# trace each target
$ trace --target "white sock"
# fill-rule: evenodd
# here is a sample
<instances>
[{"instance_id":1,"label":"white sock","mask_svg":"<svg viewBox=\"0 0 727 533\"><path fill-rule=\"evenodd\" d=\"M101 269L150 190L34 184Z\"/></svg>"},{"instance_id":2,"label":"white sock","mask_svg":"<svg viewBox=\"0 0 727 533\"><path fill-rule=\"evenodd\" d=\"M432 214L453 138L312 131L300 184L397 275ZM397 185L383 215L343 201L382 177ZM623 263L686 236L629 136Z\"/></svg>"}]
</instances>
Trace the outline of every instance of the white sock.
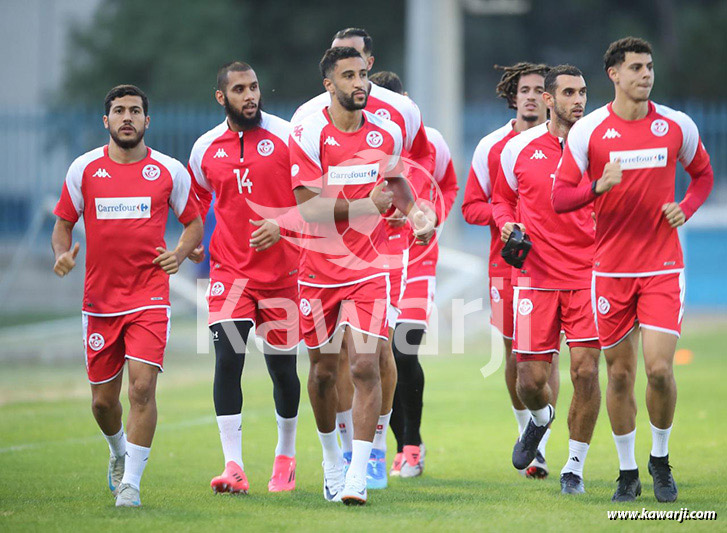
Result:
<instances>
[{"instance_id":1,"label":"white sock","mask_svg":"<svg viewBox=\"0 0 727 533\"><path fill-rule=\"evenodd\" d=\"M528 409L519 410L513 407L513 412L517 421L518 427L518 435L522 434L526 427L530 419L530 413Z\"/></svg>"},{"instance_id":2,"label":"white sock","mask_svg":"<svg viewBox=\"0 0 727 533\"><path fill-rule=\"evenodd\" d=\"M538 446L538 450L543 457L544 459L545 457L545 451L547 443L551 434L551 430L552 429L548 428L545 433L540 442Z\"/></svg>"},{"instance_id":3,"label":"white sock","mask_svg":"<svg viewBox=\"0 0 727 533\"><path fill-rule=\"evenodd\" d=\"M565 465L561 471L561 475L569 472L577 475L583 479L583 469L589 448L589 444L569 439L569 458Z\"/></svg>"},{"instance_id":4,"label":"white sock","mask_svg":"<svg viewBox=\"0 0 727 533\"><path fill-rule=\"evenodd\" d=\"M317 432L322 446L324 462L328 464L338 464L343 462L343 457L341 449L339 446L337 436L335 428L332 432L328 433Z\"/></svg>"},{"instance_id":5,"label":"white sock","mask_svg":"<svg viewBox=\"0 0 727 533\"><path fill-rule=\"evenodd\" d=\"M554 410L550 404L540 409L534 410L529 410L536 425L541 427L546 425L550 422L551 418L551 414Z\"/></svg>"},{"instance_id":6,"label":"white sock","mask_svg":"<svg viewBox=\"0 0 727 533\"><path fill-rule=\"evenodd\" d=\"M244 470L244 466L241 455L241 413L236 414L217 416L217 420L224 457L225 464L231 461L235 462Z\"/></svg>"},{"instance_id":7,"label":"white sock","mask_svg":"<svg viewBox=\"0 0 727 533\"><path fill-rule=\"evenodd\" d=\"M114 435L110 436L102 433L108 444L109 445L110 453L116 457L121 457L125 455L126 449L126 436L124 432L123 423L121 429Z\"/></svg>"},{"instance_id":8,"label":"white sock","mask_svg":"<svg viewBox=\"0 0 727 533\"><path fill-rule=\"evenodd\" d=\"M661 429L656 427L650 423L652 431L652 446L651 455L654 457L664 457L668 455L668 441L673 425L665 429Z\"/></svg>"},{"instance_id":9,"label":"white sock","mask_svg":"<svg viewBox=\"0 0 727 533\"><path fill-rule=\"evenodd\" d=\"M613 436L616 446L619 459L620 470L633 470L637 469L637 466L635 458L635 442L636 428L631 432L624 435L616 435L614 432Z\"/></svg>"},{"instance_id":10,"label":"white sock","mask_svg":"<svg viewBox=\"0 0 727 533\"><path fill-rule=\"evenodd\" d=\"M386 452L387 448L386 439L389 422L391 417L392 411L389 411L389 413L385 415L380 415L378 421L373 442L373 448Z\"/></svg>"},{"instance_id":11,"label":"white sock","mask_svg":"<svg viewBox=\"0 0 727 533\"><path fill-rule=\"evenodd\" d=\"M352 452L353 430L353 422L352 409L336 413L336 423L341 442L341 446L343 453Z\"/></svg>"},{"instance_id":12,"label":"white sock","mask_svg":"<svg viewBox=\"0 0 727 533\"><path fill-rule=\"evenodd\" d=\"M124 473L121 484L126 483L138 489L140 488L140 481L148 460L150 452L150 448L136 445L127 441L126 448L126 456Z\"/></svg>"},{"instance_id":13,"label":"white sock","mask_svg":"<svg viewBox=\"0 0 727 533\"><path fill-rule=\"evenodd\" d=\"M276 456L281 455L291 457L295 457L295 446L297 426L297 416L290 418L284 418L276 413L276 417L278 430L278 440L275 452Z\"/></svg>"},{"instance_id":14,"label":"white sock","mask_svg":"<svg viewBox=\"0 0 727 533\"><path fill-rule=\"evenodd\" d=\"M352 459L346 477L347 485L349 480L356 478L359 482L363 480L364 484L366 479L367 465L374 444L371 442L359 440L354 440L352 444Z\"/></svg>"}]
</instances>

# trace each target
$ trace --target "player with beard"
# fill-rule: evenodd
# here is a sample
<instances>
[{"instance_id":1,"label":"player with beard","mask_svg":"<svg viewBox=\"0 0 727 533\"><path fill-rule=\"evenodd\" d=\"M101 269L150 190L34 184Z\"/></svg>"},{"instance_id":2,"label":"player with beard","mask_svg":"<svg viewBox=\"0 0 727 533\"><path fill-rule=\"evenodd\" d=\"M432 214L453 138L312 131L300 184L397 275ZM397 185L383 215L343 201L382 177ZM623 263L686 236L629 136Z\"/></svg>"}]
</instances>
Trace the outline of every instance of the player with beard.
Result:
<instances>
[{"instance_id":1,"label":"player with beard","mask_svg":"<svg viewBox=\"0 0 727 533\"><path fill-rule=\"evenodd\" d=\"M103 122L110 135L109 143L77 158L69 168L59 201L53 212L58 216L52 235L52 245L55 255L54 272L61 278L73 269L80 246L77 242L72 249L72 229L82 214L84 221L87 247L85 284L82 315L84 348L88 378L91 384L93 414L109 446L108 487L116 497L116 507L140 507L140 481L149 456L157 419L155 392L158 374L163 370L163 358L170 327L169 278L202 239L202 225L188 172L179 161L148 148L143 141L149 123L147 97L138 87L121 84L106 94ZM167 251L164 236L170 206L184 227L177 246ZM128 359L130 412L125 435L122 420L122 406L119 400L124 366Z\"/></svg>"},{"instance_id":2,"label":"player with beard","mask_svg":"<svg viewBox=\"0 0 727 533\"><path fill-rule=\"evenodd\" d=\"M280 225L264 211L282 211L296 205L290 184L288 140L290 132L289 122L261 111L261 94L256 74L248 64L237 61L225 65L218 71L215 98L225 110L226 120L200 137L192 149L189 164L195 190L201 201L203 218L208 213L214 192L216 225L210 243L209 327L213 337L216 358L213 397L225 462L224 472L210 481L214 492L246 493L249 487L242 459L242 395L241 382L248 334L254 330L264 341L264 357L272 380L278 431L278 439L272 473L268 488L272 492L293 490L295 486L295 444L300 385L296 370L296 347L298 343L297 286L298 251L289 241L280 239Z\"/></svg>"},{"instance_id":3,"label":"player with beard","mask_svg":"<svg viewBox=\"0 0 727 533\"><path fill-rule=\"evenodd\" d=\"M549 121L510 140L503 148L499 176L493 193L494 217L502 232L502 241L506 242L516 224L531 237L532 247L522 267L513 271L514 303L515 316L513 350L517 358L517 393L532 417L513 449L513 465L518 469L526 468L535 457L539 443L554 417L553 396L548 381L552 371L552 357L560 351L562 330L570 350L570 372L574 390L568 417L570 436L568 461L561 473L562 493L583 494L583 467L600 406L600 391L598 381L598 361L600 350L595 324L590 306L590 281L594 243L594 231L590 205L565 216L557 216L550 205L552 178L561 156L563 145L573 124L583 116L587 98L586 85L580 70L570 65L559 65L546 74L543 98L550 112Z\"/></svg>"},{"instance_id":4,"label":"player with beard","mask_svg":"<svg viewBox=\"0 0 727 533\"><path fill-rule=\"evenodd\" d=\"M640 329L647 382L646 399L652 433L652 446L648 467L657 501L674 502L678 493L669 462L668 443L674 416L677 395L673 369L674 356L684 310L684 263L677 228L685 223L705 201L713 186L713 170L695 124L687 115L648 100L655 80L651 45L643 39L628 37L611 43L604 56L604 68L614 86L616 99L581 120L572 130L554 182L552 202L556 212L568 212L595 201L596 245L592 283L592 303L606 360L608 373L607 406L620 465L618 484L612 499L616 501L632 501L642 493L635 456L636 408L634 394ZM675 203L675 174L678 159L692 179L682 202Z\"/></svg>"},{"instance_id":5,"label":"player with beard","mask_svg":"<svg viewBox=\"0 0 727 533\"><path fill-rule=\"evenodd\" d=\"M330 501L341 499L347 504L364 504L367 499L367 465L372 449L382 403L381 363L387 356L383 350L387 342L388 273L381 265L377 249L386 239L380 216L393 205L409 217L417 239L427 243L434 233L434 220L416 206L407 182L401 177L399 157L402 149L402 134L395 124L366 111L368 82L366 64L357 50L349 47L335 47L326 52L319 66L331 104L294 126L291 138L291 170L295 195L306 226L304 234L309 237L303 246L299 279L300 292L301 326L311 362L308 389L323 449L324 495ZM354 387L352 459L344 480L344 458L335 432L340 341L345 335Z\"/></svg>"},{"instance_id":6,"label":"player with beard","mask_svg":"<svg viewBox=\"0 0 727 533\"><path fill-rule=\"evenodd\" d=\"M511 267L500 257L503 244L492 211L492 195L497 179L502 149L509 140L521 133L542 124L547 119L547 110L542 96L544 89L544 78L549 69L548 65L521 62L514 65L505 67L495 66L504 72L496 88L497 95L507 101L509 108L516 111L516 117L482 139L475 149L463 199L462 210L465 220L470 224L490 227L489 286L491 310L491 324L503 338L505 353L505 379L520 435L524 430L531 416L517 394L516 382L517 374L516 358L512 351L513 323L513 288L511 282ZM545 478L549 473L545 457L546 445L549 435L548 431L542 440L537 454L531 465L520 473L530 478ZM559 384L559 372L553 371L549 379L554 403L557 399ZM552 365L555 370L558 366L558 356L556 353Z\"/></svg>"},{"instance_id":7,"label":"player with beard","mask_svg":"<svg viewBox=\"0 0 727 533\"><path fill-rule=\"evenodd\" d=\"M368 87L367 111L392 121L400 128L404 144L402 155L428 169L432 163L433 154L429 151L429 143L419 109L409 98L369 82ZM396 366L391 344L384 347L387 356L382 360L381 373L383 396L382 409L378 423L375 441L368 467L368 486L375 490L387 487L386 438L397 380ZM401 311L398 306L404 288L405 249L401 243L408 242L408 228L396 228L383 224L390 237L385 244L390 262L385 266L390 276L390 303L388 312L391 329L389 335L390 343L393 338L393 326ZM337 409L337 424L346 460L350 461L352 446L352 415L353 385L348 372L349 364L346 360L345 345L341 353L341 364L337 386L339 391L339 405ZM366 30L359 28L347 28L337 32L332 39L332 47L352 47L360 53L366 64L367 72L374 65L373 42ZM331 97L327 91L299 106L290 122L295 125L308 116L318 113L331 103ZM391 213L387 213L388 218L402 216L393 209ZM412 175L407 175L407 179L412 179Z\"/></svg>"}]
</instances>

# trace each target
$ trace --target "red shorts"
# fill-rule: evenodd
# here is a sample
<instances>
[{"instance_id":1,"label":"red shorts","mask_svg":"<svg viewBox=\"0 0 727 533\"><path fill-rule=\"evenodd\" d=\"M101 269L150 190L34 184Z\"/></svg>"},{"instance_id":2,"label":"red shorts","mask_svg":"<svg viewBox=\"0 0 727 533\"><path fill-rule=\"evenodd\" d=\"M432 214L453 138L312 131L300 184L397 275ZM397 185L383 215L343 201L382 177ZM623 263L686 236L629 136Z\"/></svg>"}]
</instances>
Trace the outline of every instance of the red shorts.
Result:
<instances>
[{"instance_id":1,"label":"red shorts","mask_svg":"<svg viewBox=\"0 0 727 533\"><path fill-rule=\"evenodd\" d=\"M84 348L88 378L92 384L99 384L111 381L122 371L126 359L137 360L157 367L163 372L163 363L164 351L168 340L170 327L170 307L146 309L126 314L113 316L98 316L82 313Z\"/></svg>"},{"instance_id":2,"label":"red shorts","mask_svg":"<svg viewBox=\"0 0 727 533\"><path fill-rule=\"evenodd\" d=\"M380 275L366 280L338 286L313 286L299 282L300 304L300 321L304 342L308 348L318 348L327 343L333 336L339 327L347 325L358 331L388 340L387 308L389 304L389 284L388 275Z\"/></svg>"},{"instance_id":3,"label":"red shorts","mask_svg":"<svg viewBox=\"0 0 727 533\"><path fill-rule=\"evenodd\" d=\"M402 314L397 318L397 323L405 322L421 324L427 327L433 304L437 279L433 276L423 276L407 280L403 297L400 303Z\"/></svg>"},{"instance_id":4,"label":"red shorts","mask_svg":"<svg viewBox=\"0 0 727 533\"><path fill-rule=\"evenodd\" d=\"M212 278L207 292L207 298L209 309L208 325L230 321L247 320L252 322L256 335L260 337L270 346L287 350L297 345L299 341L298 310L298 288L293 286L276 289L256 289L247 287L244 278L231 282L224 282Z\"/></svg>"},{"instance_id":5,"label":"red shorts","mask_svg":"<svg viewBox=\"0 0 727 533\"><path fill-rule=\"evenodd\" d=\"M490 282L491 323L500 333L505 339L513 339L513 288L510 277L491 277Z\"/></svg>"},{"instance_id":6,"label":"red shorts","mask_svg":"<svg viewBox=\"0 0 727 533\"><path fill-rule=\"evenodd\" d=\"M642 328L658 330L680 336L684 305L685 287L683 271L644 277L611 277L594 274L592 286L592 305L595 313L599 337L604 349L613 347L626 337L637 324Z\"/></svg>"},{"instance_id":7,"label":"red shorts","mask_svg":"<svg viewBox=\"0 0 727 533\"><path fill-rule=\"evenodd\" d=\"M566 341L571 348L578 346L599 348L598 336L590 302L589 289L573 290L543 290L524 288L514 288L514 298L516 311L515 316L513 350L518 361L552 361L553 354L560 352L560 333L565 332Z\"/></svg>"}]
</instances>

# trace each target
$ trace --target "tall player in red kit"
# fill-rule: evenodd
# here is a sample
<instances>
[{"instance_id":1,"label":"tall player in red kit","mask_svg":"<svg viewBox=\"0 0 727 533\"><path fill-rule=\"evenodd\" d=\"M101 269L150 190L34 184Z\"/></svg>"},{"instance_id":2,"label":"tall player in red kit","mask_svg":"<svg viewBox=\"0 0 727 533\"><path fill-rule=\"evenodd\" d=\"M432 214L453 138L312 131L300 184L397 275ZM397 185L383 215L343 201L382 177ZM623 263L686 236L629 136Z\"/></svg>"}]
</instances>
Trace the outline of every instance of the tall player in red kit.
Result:
<instances>
[{"instance_id":1,"label":"tall player in red kit","mask_svg":"<svg viewBox=\"0 0 727 533\"><path fill-rule=\"evenodd\" d=\"M60 199L53 212L58 216L52 235L56 274L63 277L74 267L80 244L71 247L73 226L83 216L87 243L85 284L82 314L85 360L92 393L92 412L110 447L108 484L116 499L116 507L137 507L141 505L139 491L141 478L148 459L157 419L155 392L158 373L163 370L163 358L170 328L169 277L202 240L202 225L188 172L179 161L148 148L142 139L149 124L147 96L132 84L114 87L105 97L104 125L110 134L109 143L77 158L69 168ZM167 251L164 236L170 206L184 227L177 246ZM122 407L119 400L124 365L128 361L130 411L125 435L122 420Z\"/></svg>"},{"instance_id":2,"label":"tall player in red kit","mask_svg":"<svg viewBox=\"0 0 727 533\"><path fill-rule=\"evenodd\" d=\"M202 216L206 217L214 191L216 224L210 244L209 326L213 336L216 358L214 381L214 403L225 461L225 471L210 482L215 492L246 493L249 487L242 459L242 390L240 385L248 336L252 329L263 339L265 360L273 385L278 434L273 471L268 487L271 492L294 490L295 484L295 444L300 387L296 369L296 348L298 343L297 290L298 249L287 240L280 240L280 229L275 220L269 220L261 207L274 212L293 208L295 201L290 185L288 138L290 134L289 122L261 111L261 93L256 73L246 62L231 62L218 71L216 99L226 112L226 120L200 137L192 149L189 165L195 191L200 199Z\"/></svg>"},{"instance_id":3,"label":"tall player in red kit","mask_svg":"<svg viewBox=\"0 0 727 533\"><path fill-rule=\"evenodd\" d=\"M647 380L646 402L652 430L652 447L647 468L653 477L655 498L661 502L674 502L678 494L669 463L668 444L676 403L676 386L672 369L677 340L680 334L684 300L684 260L676 228L684 224L705 201L713 185L713 173L708 155L700 139L697 127L687 115L648 100L654 81L654 70L650 43L638 38L628 37L611 44L604 56L605 69L615 88L615 97L612 102L583 118L571 131L554 183L552 202L557 213L571 211L595 201L596 245L592 283L592 304L608 370L607 406L620 463L620 473L613 501L632 501L642 493L634 450L636 406L634 391L640 329ZM692 180L682 201L675 203L675 172L677 161L681 162Z\"/></svg>"},{"instance_id":4,"label":"tall player in red kit","mask_svg":"<svg viewBox=\"0 0 727 533\"><path fill-rule=\"evenodd\" d=\"M357 49L338 46L327 51L319 64L324 84L330 96L330 105L309 116L293 128L290 145L293 186L300 212L306 222L303 234L299 279L300 293L301 327L311 362L308 389L323 450L324 496L329 501L341 500L347 504L364 504L367 500L367 468L382 402L380 371L381 360L387 357L383 349L388 339L387 309L389 297L389 275L377 250L386 238L380 215L394 205L409 217L416 236L427 243L434 233L434 221L416 206L407 183L401 176L402 135L396 124L365 111L369 85L366 64ZM354 434L351 462L344 479L344 461L335 430L337 398L336 384L339 362L339 331L345 335L354 386L353 413Z\"/></svg>"},{"instance_id":5,"label":"tall player in red kit","mask_svg":"<svg viewBox=\"0 0 727 533\"><path fill-rule=\"evenodd\" d=\"M511 66L495 67L504 71L496 89L497 95L507 101L508 107L516 111L516 117L480 140L474 153L462 204L462 212L468 224L490 226L489 277L489 289L491 312L491 322L503 338L505 351L505 378L518 428L518 435L523 432L530 418L530 413L518 396L516 388L517 369L515 356L512 352L513 324L513 289L511 281L511 268L500 255L503 245L498 228L492 213L492 193L497 180L502 149L509 140L520 133L540 125L546 120L547 109L543 100L544 78L549 69L548 65L521 62ZM545 449L549 435L547 431L539 447L539 452L531 465L521 473L532 478L542 478L548 476L548 468L545 459ZM551 374L549 382L553 396L557 398L560 374L556 371ZM553 361L553 368L557 368L557 354Z\"/></svg>"},{"instance_id":6,"label":"tall player in red kit","mask_svg":"<svg viewBox=\"0 0 727 533\"><path fill-rule=\"evenodd\" d=\"M594 245L594 232L590 205L567 215L556 215L551 206L552 177L560 159L564 143L572 126L583 115L587 98L585 82L579 69L568 64L551 68L546 77L543 98L550 112L549 121L510 140L502 151L500 173L494 192L494 215L502 231L502 241L506 242L516 224L531 237L532 248L520 269L513 269L514 305L515 316L513 350L517 358L517 390L520 398L530 411L531 419L515 445L512 458L516 469L526 468L537 454L537 447L553 418L552 392L547 382L552 369L552 355L559 352L563 331L570 350L570 366L574 392L568 418L570 436L568 461L561 473L561 491L568 494L584 493L583 467L600 406L600 391L598 383L598 361L600 352L595 324L590 306L590 283Z\"/></svg>"}]
</instances>

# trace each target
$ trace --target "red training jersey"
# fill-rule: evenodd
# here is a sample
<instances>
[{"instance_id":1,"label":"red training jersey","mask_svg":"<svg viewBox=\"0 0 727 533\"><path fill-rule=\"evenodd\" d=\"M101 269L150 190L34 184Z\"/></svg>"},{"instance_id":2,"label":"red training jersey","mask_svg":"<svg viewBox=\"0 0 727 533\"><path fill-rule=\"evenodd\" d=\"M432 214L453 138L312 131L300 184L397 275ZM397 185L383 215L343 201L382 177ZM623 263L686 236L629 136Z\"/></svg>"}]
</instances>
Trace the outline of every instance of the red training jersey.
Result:
<instances>
[{"instance_id":1,"label":"red training jersey","mask_svg":"<svg viewBox=\"0 0 727 533\"><path fill-rule=\"evenodd\" d=\"M169 276L153 261L159 254L157 247L167 248L164 237L169 206L183 225L191 222L199 215L196 197L191 188L191 180L186 168L177 160L148 148L147 156L139 162L128 164L117 163L108 156L108 145L95 149L77 158L70 166L54 214L63 219L75 223L83 215L86 237L86 270L83 307L85 313L96 316L110 316L126 314L145 309L169 306Z\"/></svg>"},{"instance_id":2,"label":"red training jersey","mask_svg":"<svg viewBox=\"0 0 727 533\"><path fill-rule=\"evenodd\" d=\"M512 282L514 286L534 288L568 290L587 289L591 284L595 231L590 206L562 215L556 214L551 204L553 176L562 155L562 140L550 133L547 122L512 138L503 148L500 169L493 196L494 214L498 227L502 227L506 222L522 222L533 245L521 269L512 269ZM529 283L522 279L529 278Z\"/></svg>"},{"instance_id":3,"label":"red training jersey","mask_svg":"<svg viewBox=\"0 0 727 533\"><path fill-rule=\"evenodd\" d=\"M504 261L500 254L504 243L500 237L500 231L492 214L492 193L498 174L502 150L507 142L518 134L514 128L514 119L481 139L475 150L465 189L462 210L465 219L469 224L478 225L489 225L491 234L489 258L489 277L504 277L509 278L511 274L511 266Z\"/></svg>"},{"instance_id":4,"label":"red training jersey","mask_svg":"<svg viewBox=\"0 0 727 533\"><path fill-rule=\"evenodd\" d=\"M302 186L320 190L320 198L354 200L368 197L378 182L398 165L402 147L401 133L396 124L363 110L363 125L354 132L342 132L332 124L327 107L293 127L290 145L292 189ZM346 284L385 274L386 257L378 255L377 248L382 249L387 238L380 217L358 217L350 220L333 222L333 208L327 215L331 221L305 222L303 233L306 238L301 240L301 253L299 283L316 286L326 286Z\"/></svg>"},{"instance_id":5,"label":"red training jersey","mask_svg":"<svg viewBox=\"0 0 727 533\"><path fill-rule=\"evenodd\" d=\"M262 111L262 120L259 126L245 132L233 132L225 121L200 137L193 146L188 167L193 178L193 187L201 201L203 218L208 212L213 192L216 198L214 206L216 224L210 243L210 273L216 279L231 282L239 278L247 278L250 288L284 288L296 285L299 252L293 244L284 238L266 250L259 252L249 246L250 235L259 228L249 221L276 218L297 205L291 189L288 141L290 133L289 122Z\"/></svg>"},{"instance_id":6,"label":"red training jersey","mask_svg":"<svg viewBox=\"0 0 727 533\"><path fill-rule=\"evenodd\" d=\"M630 121L622 119L614 113L610 104L596 110L577 122L570 132L561 164L556 173L552 204L561 211L575 206L560 205L560 188L578 188L585 173L593 181L602 177L605 163L620 161L623 180L608 192L597 197L590 192L590 198L595 200L596 226L596 248L593 271L603 275L624 276L646 276L680 271L684 265L677 230L671 227L662 211L663 205L674 201L676 161L680 161L693 180L681 205L687 220L707 198L714 180L709 157L700 139L697 127L686 114L649 101L648 113L643 119ZM588 194L589 183L581 188Z\"/></svg>"}]
</instances>

